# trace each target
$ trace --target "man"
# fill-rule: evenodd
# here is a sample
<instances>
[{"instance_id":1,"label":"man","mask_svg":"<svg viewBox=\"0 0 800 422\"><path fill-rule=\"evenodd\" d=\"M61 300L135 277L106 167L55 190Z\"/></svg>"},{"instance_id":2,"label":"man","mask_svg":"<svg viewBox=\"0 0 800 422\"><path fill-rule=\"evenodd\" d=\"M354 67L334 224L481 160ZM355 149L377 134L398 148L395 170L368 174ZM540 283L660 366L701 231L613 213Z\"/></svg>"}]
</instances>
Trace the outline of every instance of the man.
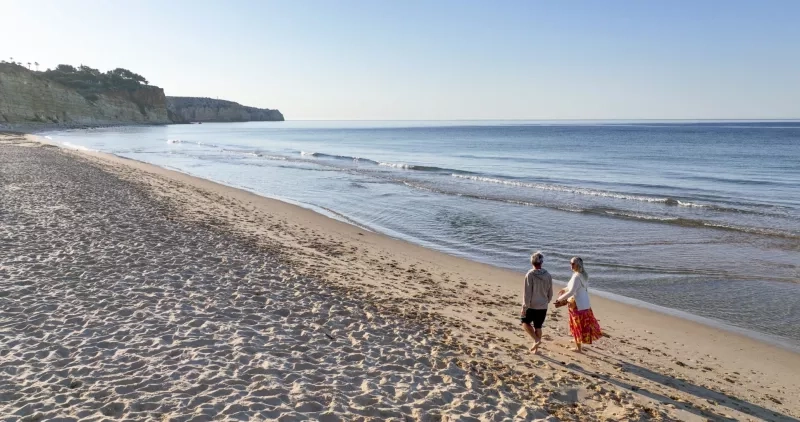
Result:
<instances>
[{"instance_id":1,"label":"man","mask_svg":"<svg viewBox=\"0 0 800 422\"><path fill-rule=\"evenodd\" d=\"M542 267L544 259L542 252L538 251L531 256L531 263L533 267L526 275L524 281L523 301L520 320L523 328L526 332L535 342L529 351L537 355L542 337L542 328L546 315L548 306L553 296L552 276Z\"/></svg>"}]
</instances>

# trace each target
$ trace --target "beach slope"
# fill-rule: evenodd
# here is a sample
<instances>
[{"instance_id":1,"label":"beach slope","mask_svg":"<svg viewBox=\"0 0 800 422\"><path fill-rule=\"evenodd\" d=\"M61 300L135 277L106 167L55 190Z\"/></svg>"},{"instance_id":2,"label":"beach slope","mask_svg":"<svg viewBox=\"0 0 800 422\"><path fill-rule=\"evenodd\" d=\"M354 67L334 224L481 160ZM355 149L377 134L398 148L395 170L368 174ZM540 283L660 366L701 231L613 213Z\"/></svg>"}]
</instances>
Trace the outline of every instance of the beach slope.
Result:
<instances>
[{"instance_id":1,"label":"beach slope","mask_svg":"<svg viewBox=\"0 0 800 422\"><path fill-rule=\"evenodd\" d=\"M209 420L220 415L233 419L410 420L536 420L796 420L800 415L800 356L792 351L667 315L595 297L593 307L608 336L581 355L570 353L565 311L551 309L545 328L545 342L540 356L527 354L528 342L518 325L520 274L456 258L343 223L302 208L143 163L99 153L61 150L24 135L0 135L0 298L3 304L0 317L0 414L16 419L68 418L94 420L107 418Z\"/></svg>"}]
</instances>

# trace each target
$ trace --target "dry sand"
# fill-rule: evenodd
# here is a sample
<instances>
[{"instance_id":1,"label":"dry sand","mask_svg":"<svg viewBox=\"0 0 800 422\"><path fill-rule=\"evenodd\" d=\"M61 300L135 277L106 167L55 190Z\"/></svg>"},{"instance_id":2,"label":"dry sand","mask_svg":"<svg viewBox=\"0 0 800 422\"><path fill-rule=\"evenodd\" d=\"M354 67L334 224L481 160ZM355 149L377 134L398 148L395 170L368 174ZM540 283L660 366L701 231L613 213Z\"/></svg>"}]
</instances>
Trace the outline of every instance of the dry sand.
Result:
<instances>
[{"instance_id":1,"label":"dry sand","mask_svg":"<svg viewBox=\"0 0 800 422\"><path fill-rule=\"evenodd\" d=\"M157 167L104 154L54 149L31 137L5 136L0 141L0 413L12 419L189 419L454 420L796 420L800 415L800 355L742 336L640 308L593 297L593 308L608 336L580 355L570 352L565 311L552 309L545 324L545 341L540 356L527 354L528 342L518 324L521 274L456 258L361 229L285 203Z\"/></svg>"}]
</instances>

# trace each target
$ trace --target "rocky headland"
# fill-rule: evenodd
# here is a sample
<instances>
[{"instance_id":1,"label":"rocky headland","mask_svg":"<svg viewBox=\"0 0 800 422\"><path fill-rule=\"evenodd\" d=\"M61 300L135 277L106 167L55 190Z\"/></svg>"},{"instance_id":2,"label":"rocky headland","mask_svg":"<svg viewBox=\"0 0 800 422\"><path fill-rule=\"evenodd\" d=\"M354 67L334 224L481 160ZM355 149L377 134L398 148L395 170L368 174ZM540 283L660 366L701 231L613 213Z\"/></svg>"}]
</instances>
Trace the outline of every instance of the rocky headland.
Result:
<instances>
[{"instance_id":1,"label":"rocky headland","mask_svg":"<svg viewBox=\"0 0 800 422\"><path fill-rule=\"evenodd\" d=\"M283 121L283 115L277 110L261 109L243 106L235 102L203 98L181 97L166 97L163 89L149 84L145 78L126 69L119 68L105 72L86 66L75 67L68 65L60 65L53 70L35 71L16 63L0 62L0 130L32 131L53 129L143 124L160 124L202 122Z\"/></svg>"},{"instance_id":2,"label":"rocky headland","mask_svg":"<svg viewBox=\"0 0 800 422\"><path fill-rule=\"evenodd\" d=\"M279 110L263 109L245 106L235 102L201 97L171 97L167 98L167 106L171 120L176 123L203 122L234 122L257 121L284 121L284 117Z\"/></svg>"},{"instance_id":3,"label":"rocky headland","mask_svg":"<svg viewBox=\"0 0 800 422\"><path fill-rule=\"evenodd\" d=\"M12 128L16 126L31 127L38 125L72 127L129 124L164 124L171 123L167 115L166 98L162 88L139 83L131 83L127 85L102 84L98 82L95 87L85 80L78 80L79 71L75 70L75 78L69 79L76 84L84 84L85 89L77 89L48 76L46 72L36 72L15 64L7 63L0 63L0 124Z\"/></svg>"}]
</instances>

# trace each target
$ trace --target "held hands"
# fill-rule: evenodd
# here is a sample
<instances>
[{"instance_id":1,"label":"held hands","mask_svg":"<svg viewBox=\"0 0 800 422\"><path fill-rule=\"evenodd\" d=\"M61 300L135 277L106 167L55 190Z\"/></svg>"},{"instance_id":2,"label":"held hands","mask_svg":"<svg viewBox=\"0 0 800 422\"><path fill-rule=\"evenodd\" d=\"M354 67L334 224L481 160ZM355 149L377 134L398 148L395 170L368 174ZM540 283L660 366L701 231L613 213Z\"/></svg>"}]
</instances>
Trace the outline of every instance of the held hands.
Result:
<instances>
[{"instance_id":1,"label":"held hands","mask_svg":"<svg viewBox=\"0 0 800 422\"><path fill-rule=\"evenodd\" d=\"M526 315L526 307L524 306L522 306L520 316L524 318Z\"/></svg>"}]
</instances>

